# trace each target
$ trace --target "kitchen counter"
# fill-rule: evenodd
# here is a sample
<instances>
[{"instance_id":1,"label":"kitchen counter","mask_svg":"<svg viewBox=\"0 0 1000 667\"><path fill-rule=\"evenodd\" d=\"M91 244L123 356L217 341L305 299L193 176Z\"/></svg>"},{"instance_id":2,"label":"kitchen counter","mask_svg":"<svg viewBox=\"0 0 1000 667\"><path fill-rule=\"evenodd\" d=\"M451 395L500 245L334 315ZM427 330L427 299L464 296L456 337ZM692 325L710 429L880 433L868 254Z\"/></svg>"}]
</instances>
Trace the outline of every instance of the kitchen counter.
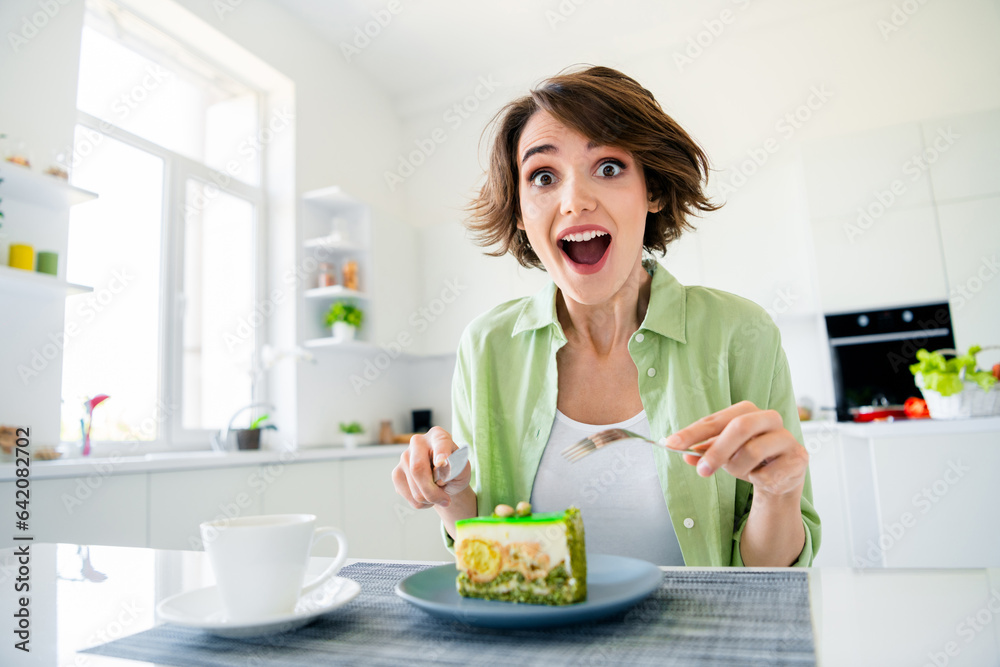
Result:
<instances>
[{"instance_id":1,"label":"kitchen counter","mask_svg":"<svg viewBox=\"0 0 1000 667\"><path fill-rule=\"evenodd\" d=\"M838 429L842 434L857 438L887 438L917 436L924 436L994 432L1000 433L1000 417L989 417L952 420L919 419L888 422L855 423L847 422L838 423ZM1000 436L997 443L1000 444Z\"/></svg>"},{"instance_id":2,"label":"kitchen counter","mask_svg":"<svg viewBox=\"0 0 1000 667\"><path fill-rule=\"evenodd\" d=\"M220 452L210 450L198 451L164 451L135 456L85 457L64 458L48 461L32 460L31 469L31 479L46 479L84 477L96 473L103 477L116 474L138 474L142 473L241 467L298 462L323 461L389 457L398 457L408 445L366 445L350 449L339 447L307 448L295 450L252 450ZM0 464L0 482L15 480L15 463Z\"/></svg>"},{"instance_id":3,"label":"kitchen counter","mask_svg":"<svg viewBox=\"0 0 1000 667\"><path fill-rule=\"evenodd\" d=\"M992 432L1000 432L1000 417L976 418L952 420L918 419L907 419L888 422L839 422L827 420L814 420L801 422L803 435L826 431L834 431L858 438L885 437Z\"/></svg>"}]
</instances>

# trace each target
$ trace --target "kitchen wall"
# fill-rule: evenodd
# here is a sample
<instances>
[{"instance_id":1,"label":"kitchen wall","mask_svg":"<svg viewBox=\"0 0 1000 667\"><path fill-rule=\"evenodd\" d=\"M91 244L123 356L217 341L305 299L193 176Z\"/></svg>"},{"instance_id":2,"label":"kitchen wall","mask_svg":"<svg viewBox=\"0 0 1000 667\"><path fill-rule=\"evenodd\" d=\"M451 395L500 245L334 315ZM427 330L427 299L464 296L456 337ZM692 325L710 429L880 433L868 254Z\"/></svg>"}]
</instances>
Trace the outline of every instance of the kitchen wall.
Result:
<instances>
[{"instance_id":1,"label":"kitchen wall","mask_svg":"<svg viewBox=\"0 0 1000 667\"><path fill-rule=\"evenodd\" d=\"M409 221L420 227L426 264L424 291L428 299L447 276L461 276L470 288L434 326L431 351L452 348L465 322L499 301L535 291L545 279L541 272L517 270L515 260L484 258L466 239L460 224L462 211L482 171L485 153L478 150L481 131L497 108L546 76L574 63L599 63L622 69L651 90L666 110L701 143L714 163L713 191L736 185L722 196L727 206L697 222L698 230L671 248L663 262L682 282L702 284L740 294L772 310L788 310L777 318L791 366L796 393L832 406L832 388L801 159L802 146L874 128L1000 107L1000 41L1000 13L996 2L977 0L919 4L916 14L901 14L897 2L825 2L809 6L785 0L732 8L737 18L692 64L679 70L673 58L688 45L655 39L657 25L650 25L646 48L630 45L621 49L622 57L607 57L600 31L580 31L576 46L554 61L533 59L530 45L480 75L495 86L460 123L448 123L450 108L476 94L480 79L471 79L395 102L403 113L403 150L411 150L437 127L446 129L446 139L402 185ZM588 23L589 5L581 5L557 29L571 32ZM703 19L715 19L727 3L707 3ZM754 155L764 164L750 170L745 161ZM929 242L906 237L893 240L903 245ZM777 148L760 158L769 138ZM799 112L798 120L786 120L786 114ZM850 271L849 257L840 270Z\"/></svg>"}]
</instances>

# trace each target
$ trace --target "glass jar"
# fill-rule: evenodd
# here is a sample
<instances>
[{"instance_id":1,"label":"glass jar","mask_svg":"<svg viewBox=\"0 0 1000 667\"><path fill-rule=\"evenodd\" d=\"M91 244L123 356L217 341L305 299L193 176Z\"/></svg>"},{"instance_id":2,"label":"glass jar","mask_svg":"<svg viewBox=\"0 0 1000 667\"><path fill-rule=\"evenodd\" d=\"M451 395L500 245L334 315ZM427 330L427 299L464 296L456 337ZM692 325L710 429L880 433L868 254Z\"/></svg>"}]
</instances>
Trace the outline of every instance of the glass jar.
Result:
<instances>
[{"instance_id":1,"label":"glass jar","mask_svg":"<svg viewBox=\"0 0 1000 667\"><path fill-rule=\"evenodd\" d=\"M353 260L349 260L344 263L342 271L343 271L343 284L346 289L353 290L359 290L358 279L358 266L357 262Z\"/></svg>"},{"instance_id":2,"label":"glass jar","mask_svg":"<svg viewBox=\"0 0 1000 667\"><path fill-rule=\"evenodd\" d=\"M329 287L336 284L335 272L331 263L320 263L317 281L317 287Z\"/></svg>"}]
</instances>

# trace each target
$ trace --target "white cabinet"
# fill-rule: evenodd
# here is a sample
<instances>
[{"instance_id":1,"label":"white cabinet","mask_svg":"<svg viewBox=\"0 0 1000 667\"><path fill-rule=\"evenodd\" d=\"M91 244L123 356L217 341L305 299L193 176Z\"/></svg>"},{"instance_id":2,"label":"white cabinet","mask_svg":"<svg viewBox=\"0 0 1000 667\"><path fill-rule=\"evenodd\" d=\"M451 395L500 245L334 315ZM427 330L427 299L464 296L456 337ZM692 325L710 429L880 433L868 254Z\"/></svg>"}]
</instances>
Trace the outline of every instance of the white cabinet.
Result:
<instances>
[{"instance_id":1,"label":"white cabinet","mask_svg":"<svg viewBox=\"0 0 1000 667\"><path fill-rule=\"evenodd\" d=\"M91 475L69 478L32 479L31 485L29 533L35 541L124 546L146 546L163 549L200 550L199 524L204 521L262 514L305 513L318 515L318 525L339 527L348 535L350 557L425 560L446 560L453 558L443 546L437 514L431 510L415 511L395 493L390 474L398 461L398 448L390 452L378 452L369 457L328 460L291 460L237 467L117 474L97 463ZM0 482L0 500L13 506L15 481ZM336 553L336 544L324 541L318 545L314 555L331 556ZM1 539L0 548L13 545L10 532Z\"/></svg>"},{"instance_id":2,"label":"white cabinet","mask_svg":"<svg viewBox=\"0 0 1000 667\"><path fill-rule=\"evenodd\" d=\"M841 470L839 433L835 423L811 424L803 424L804 444L810 456L809 466L812 485L813 503L821 522L821 545L813 564L816 567L847 567L851 565L850 561L845 480Z\"/></svg>"},{"instance_id":3,"label":"white cabinet","mask_svg":"<svg viewBox=\"0 0 1000 667\"><path fill-rule=\"evenodd\" d=\"M398 512L401 518L403 537L403 550L398 558L413 560L436 560L451 561L455 557L445 548L441 530L441 522L437 513L432 509L415 510L404 504L401 499L397 499L397 504L401 508Z\"/></svg>"},{"instance_id":4,"label":"white cabinet","mask_svg":"<svg viewBox=\"0 0 1000 667\"><path fill-rule=\"evenodd\" d=\"M923 124L925 146L935 150L930 155L935 158L929 169L935 198L939 203L960 198L1000 195L1000 108L984 112L944 118L937 121L929 121Z\"/></svg>"},{"instance_id":5,"label":"white cabinet","mask_svg":"<svg viewBox=\"0 0 1000 667\"><path fill-rule=\"evenodd\" d=\"M351 558L442 559L452 558L441 542L438 516L432 511L415 511L398 497L392 485L391 473L399 457L380 454L369 458L348 458L330 461L294 461L235 468L150 473L149 547L174 549L198 549L198 523L212 519L268 513L309 513L317 515L319 525L339 527L347 534ZM337 545L324 542L317 546L316 555L333 556Z\"/></svg>"},{"instance_id":6,"label":"white cabinet","mask_svg":"<svg viewBox=\"0 0 1000 667\"><path fill-rule=\"evenodd\" d=\"M877 497L883 528L893 540L883 551L886 567L1000 567L1000 540L988 509L995 504L995 474L1000 468L1000 453L998 432L965 435L959 447L935 437L917 437L904 441L879 443L873 449L873 462L877 476Z\"/></svg>"},{"instance_id":7,"label":"white cabinet","mask_svg":"<svg viewBox=\"0 0 1000 667\"><path fill-rule=\"evenodd\" d=\"M910 424L880 430L877 425L870 436L842 432L843 475L853 486L848 499L852 565L867 567L1000 567L1000 543L989 510L995 503L995 476L1000 467L1000 419L980 419L951 423L928 423L921 433L908 431Z\"/></svg>"},{"instance_id":8,"label":"white cabinet","mask_svg":"<svg viewBox=\"0 0 1000 667\"><path fill-rule=\"evenodd\" d=\"M943 203L938 206L951 300L951 312L956 344L963 351L973 344L985 346L1000 344L1000 194L958 202ZM1000 360L995 353L984 353L980 359L981 365L992 365Z\"/></svg>"},{"instance_id":9,"label":"white cabinet","mask_svg":"<svg viewBox=\"0 0 1000 667\"><path fill-rule=\"evenodd\" d=\"M803 148L803 161L822 309L826 314L947 300L947 286L942 254L938 242L940 237L925 152L922 125L909 123L816 142Z\"/></svg>"},{"instance_id":10,"label":"white cabinet","mask_svg":"<svg viewBox=\"0 0 1000 667\"><path fill-rule=\"evenodd\" d=\"M946 300L948 296L943 257L938 243L939 233L934 206L920 206L915 208L889 210L865 229L859 227L853 218L847 217L813 220L813 234L816 250L821 300L824 312L831 313L883 308Z\"/></svg>"},{"instance_id":11,"label":"white cabinet","mask_svg":"<svg viewBox=\"0 0 1000 667\"><path fill-rule=\"evenodd\" d=\"M262 507L261 497L268 486L258 466L149 473L149 535L148 546L155 548L197 550L201 548L199 524L205 521L261 514Z\"/></svg>"},{"instance_id":12,"label":"white cabinet","mask_svg":"<svg viewBox=\"0 0 1000 667\"><path fill-rule=\"evenodd\" d=\"M102 474L98 466L93 474L76 478L56 479L33 479L30 486L30 532L36 542L57 542L122 546L144 546L146 542L147 492L146 474L130 475L118 475ZM0 498L9 499L6 506L10 507L14 498L14 482L5 482L0 485ZM12 546L9 531L4 537L3 546Z\"/></svg>"},{"instance_id":13,"label":"white cabinet","mask_svg":"<svg viewBox=\"0 0 1000 667\"><path fill-rule=\"evenodd\" d=\"M933 203L927 167L921 167L920 159L924 150L923 131L919 122L866 130L860 133L828 139L803 146L803 154L810 219L819 219L848 217L856 221L861 211L869 215L878 214L880 209L896 210Z\"/></svg>"},{"instance_id":14,"label":"white cabinet","mask_svg":"<svg viewBox=\"0 0 1000 667\"><path fill-rule=\"evenodd\" d=\"M395 492L391 480L391 472L399 460L393 457L354 460L345 465L343 482L344 516L343 530L348 536L351 543L351 556L358 558L400 558L403 551L403 527L409 507Z\"/></svg>"},{"instance_id":15,"label":"white cabinet","mask_svg":"<svg viewBox=\"0 0 1000 667\"><path fill-rule=\"evenodd\" d=\"M803 160L820 284L823 312L840 312L945 300L950 295L958 329L956 290L977 279L969 271L996 274L995 263L970 261L970 257L991 258L999 249L995 198L1000 197L1000 109L882 128L814 143L803 148ZM979 313L965 315L966 325L977 336L984 328Z\"/></svg>"},{"instance_id":16,"label":"white cabinet","mask_svg":"<svg viewBox=\"0 0 1000 667\"><path fill-rule=\"evenodd\" d=\"M317 527L331 526L340 528L344 525L342 478L343 461L315 462L262 465L259 472L267 487L263 494L261 511L266 514L307 513L317 515ZM332 556L336 554L337 546L334 541L322 541L314 551L313 555ZM356 554L349 535L349 550L352 557Z\"/></svg>"}]
</instances>

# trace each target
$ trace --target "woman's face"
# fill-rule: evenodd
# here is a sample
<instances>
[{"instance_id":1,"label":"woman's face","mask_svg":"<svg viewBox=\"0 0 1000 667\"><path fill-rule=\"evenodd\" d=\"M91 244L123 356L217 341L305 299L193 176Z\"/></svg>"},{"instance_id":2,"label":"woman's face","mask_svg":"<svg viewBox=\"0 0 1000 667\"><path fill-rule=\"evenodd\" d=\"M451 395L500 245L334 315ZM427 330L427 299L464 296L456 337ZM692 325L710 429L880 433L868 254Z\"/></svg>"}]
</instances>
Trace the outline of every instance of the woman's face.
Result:
<instances>
[{"instance_id":1,"label":"woman's face","mask_svg":"<svg viewBox=\"0 0 1000 667\"><path fill-rule=\"evenodd\" d=\"M619 291L641 262L643 237L647 212L655 209L648 199L642 168L628 152L616 147L593 145L586 137L567 127L544 111L538 111L527 122L518 145L520 207L522 218L517 227L525 231L533 250L564 295L579 303L591 305L607 302Z\"/></svg>"}]
</instances>

